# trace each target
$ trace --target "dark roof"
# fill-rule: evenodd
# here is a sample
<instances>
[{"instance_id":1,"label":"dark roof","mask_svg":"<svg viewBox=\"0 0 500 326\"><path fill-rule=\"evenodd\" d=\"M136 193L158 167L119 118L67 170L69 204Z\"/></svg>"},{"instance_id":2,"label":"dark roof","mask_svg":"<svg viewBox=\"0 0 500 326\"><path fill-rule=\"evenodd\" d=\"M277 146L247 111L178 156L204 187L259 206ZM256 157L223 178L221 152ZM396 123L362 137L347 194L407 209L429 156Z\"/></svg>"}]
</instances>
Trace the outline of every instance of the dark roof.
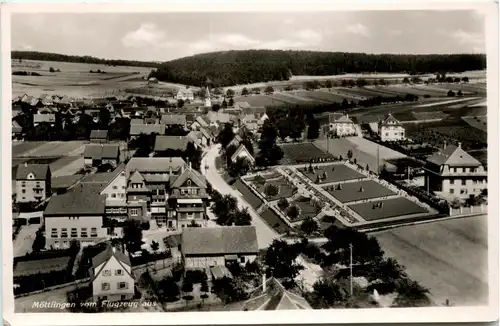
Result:
<instances>
[{"instance_id":1,"label":"dark roof","mask_svg":"<svg viewBox=\"0 0 500 326\"><path fill-rule=\"evenodd\" d=\"M16 176L16 180L28 180L28 175L32 173L34 176L33 180L46 180L48 175L50 172L50 168L48 164L32 164L24 163L18 165Z\"/></svg>"},{"instance_id":2,"label":"dark roof","mask_svg":"<svg viewBox=\"0 0 500 326\"><path fill-rule=\"evenodd\" d=\"M36 114L33 116L34 122L35 123L40 123L44 122L53 123L55 122L55 115L53 114Z\"/></svg>"},{"instance_id":3,"label":"dark roof","mask_svg":"<svg viewBox=\"0 0 500 326\"><path fill-rule=\"evenodd\" d=\"M101 252L94 257L92 259L92 265L95 269L96 268L104 262L107 262L110 258L114 256L118 261L129 266L131 265L129 257L119 250L115 248L108 244L108 246Z\"/></svg>"},{"instance_id":4,"label":"dark roof","mask_svg":"<svg viewBox=\"0 0 500 326\"><path fill-rule=\"evenodd\" d=\"M226 227L189 228L184 228L182 235L182 241L181 248L184 255L215 255L236 254L253 253L257 254L259 250L258 247L256 230L254 226L228 226Z\"/></svg>"},{"instance_id":5,"label":"dark roof","mask_svg":"<svg viewBox=\"0 0 500 326\"><path fill-rule=\"evenodd\" d=\"M182 166L186 165L186 162L180 157L156 157L152 158L146 157L134 157L127 163L126 170L128 175L133 171L138 171L142 173L158 173L163 172L168 173L170 169L174 172L178 171Z\"/></svg>"},{"instance_id":6,"label":"dark roof","mask_svg":"<svg viewBox=\"0 0 500 326\"><path fill-rule=\"evenodd\" d=\"M116 159L119 154L119 144L88 144L85 148L84 154L84 158L101 159Z\"/></svg>"},{"instance_id":7,"label":"dark roof","mask_svg":"<svg viewBox=\"0 0 500 326\"><path fill-rule=\"evenodd\" d=\"M108 131L106 130L92 130L90 135L90 139L107 139Z\"/></svg>"},{"instance_id":8,"label":"dark roof","mask_svg":"<svg viewBox=\"0 0 500 326\"><path fill-rule=\"evenodd\" d=\"M105 196L100 194L99 190L95 187L81 183L73 187L67 194L53 196L50 200L44 212L44 217L58 216L81 215L91 215L102 216L105 212Z\"/></svg>"},{"instance_id":9,"label":"dark roof","mask_svg":"<svg viewBox=\"0 0 500 326\"><path fill-rule=\"evenodd\" d=\"M68 175L53 177L51 179L51 185L52 189L66 189L74 185L83 178L83 175L75 174L77 175Z\"/></svg>"},{"instance_id":10,"label":"dark roof","mask_svg":"<svg viewBox=\"0 0 500 326\"><path fill-rule=\"evenodd\" d=\"M154 152L155 151L164 151L168 149L178 150L182 150L182 151L186 149L187 145L190 141L188 137L182 136L165 136L161 135L163 136L157 136L155 140Z\"/></svg>"},{"instance_id":11,"label":"dark roof","mask_svg":"<svg viewBox=\"0 0 500 326\"><path fill-rule=\"evenodd\" d=\"M173 188L177 188L182 187L187 180L190 180L195 183L196 186L200 188L206 188L206 181L205 177L201 175L198 171L195 170L190 167L189 167L184 170L184 172L179 175L176 179L171 186Z\"/></svg>"},{"instance_id":12,"label":"dark roof","mask_svg":"<svg viewBox=\"0 0 500 326\"><path fill-rule=\"evenodd\" d=\"M440 150L429 157L427 159L428 162L435 164L439 166L441 165L460 166L478 166L482 164L476 159L462 149L461 146L458 147L454 145L449 145L445 148Z\"/></svg>"},{"instance_id":13,"label":"dark roof","mask_svg":"<svg viewBox=\"0 0 500 326\"><path fill-rule=\"evenodd\" d=\"M164 239L164 244L170 248L177 248L181 243L181 234L172 234L174 235L170 235L165 238Z\"/></svg>"},{"instance_id":14,"label":"dark roof","mask_svg":"<svg viewBox=\"0 0 500 326\"><path fill-rule=\"evenodd\" d=\"M166 125L185 125L186 123L186 115L178 114L165 114L161 116L161 123L165 124Z\"/></svg>"},{"instance_id":15,"label":"dark roof","mask_svg":"<svg viewBox=\"0 0 500 326\"><path fill-rule=\"evenodd\" d=\"M130 135L132 136L136 136L141 134L150 134L155 133L160 135L164 135L165 133L165 125L161 124L131 124L130 131Z\"/></svg>"},{"instance_id":16,"label":"dark roof","mask_svg":"<svg viewBox=\"0 0 500 326\"><path fill-rule=\"evenodd\" d=\"M144 124L144 120L142 119L131 119L130 123L131 125L136 124Z\"/></svg>"},{"instance_id":17,"label":"dark roof","mask_svg":"<svg viewBox=\"0 0 500 326\"><path fill-rule=\"evenodd\" d=\"M381 123L381 125L385 126L387 125L391 125L396 126L400 125L400 122L395 118L394 117L390 112L386 117Z\"/></svg>"}]
</instances>

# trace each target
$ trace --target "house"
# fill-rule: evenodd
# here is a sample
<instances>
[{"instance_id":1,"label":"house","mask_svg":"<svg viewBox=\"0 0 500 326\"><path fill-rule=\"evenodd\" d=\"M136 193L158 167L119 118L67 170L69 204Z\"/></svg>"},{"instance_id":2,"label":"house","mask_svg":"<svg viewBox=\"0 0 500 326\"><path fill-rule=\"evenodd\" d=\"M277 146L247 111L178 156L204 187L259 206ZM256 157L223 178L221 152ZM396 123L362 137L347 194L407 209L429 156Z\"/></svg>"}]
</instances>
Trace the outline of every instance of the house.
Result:
<instances>
[{"instance_id":1,"label":"house","mask_svg":"<svg viewBox=\"0 0 500 326\"><path fill-rule=\"evenodd\" d=\"M237 117L228 113L209 111L206 116L210 122L210 126L214 126L218 127L225 124L226 123L233 123L236 119L237 121Z\"/></svg>"},{"instance_id":2,"label":"house","mask_svg":"<svg viewBox=\"0 0 500 326\"><path fill-rule=\"evenodd\" d=\"M181 168L181 173L177 176L170 176L170 194L168 200L168 206L167 210L171 212L170 217L167 217L167 223L168 227L177 229L186 227L193 224L201 226L206 226L206 209L208 205L207 182L204 176L194 169L193 170L190 163Z\"/></svg>"},{"instance_id":3,"label":"house","mask_svg":"<svg viewBox=\"0 0 500 326\"><path fill-rule=\"evenodd\" d=\"M105 196L101 195L96 187L90 185L78 184L65 194L53 196L46 207L43 215L45 222L46 244L46 248L69 248L71 241L79 241L81 246L91 245L103 240L106 238L106 230L103 226L103 218L105 214Z\"/></svg>"},{"instance_id":4,"label":"house","mask_svg":"<svg viewBox=\"0 0 500 326\"><path fill-rule=\"evenodd\" d=\"M183 89L179 89L178 93L176 95L176 100L181 100L185 101L187 100L191 101L194 100L194 94L192 90L187 88Z\"/></svg>"},{"instance_id":5,"label":"house","mask_svg":"<svg viewBox=\"0 0 500 326\"><path fill-rule=\"evenodd\" d=\"M12 120L12 137L14 138L19 137L22 133L22 128L18 122L14 120Z\"/></svg>"},{"instance_id":6,"label":"house","mask_svg":"<svg viewBox=\"0 0 500 326\"><path fill-rule=\"evenodd\" d=\"M149 135L151 134L164 135L165 133L165 125L161 124L145 124L141 123L143 124L131 124L130 129L130 136L135 138L141 134Z\"/></svg>"},{"instance_id":7,"label":"house","mask_svg":"<svg viewBox=\"0 0 500 326\"><path fill-rule=\"evenodd\" d=\"M188 143L192 142L188 137L184 136L166 136L162 135L156 137L155 141L154 150L155 154L169 150L177 150L182 151L186 150Z\"/></svg>"},{"instance_id":8,"label":"house","mask_svg":"<svg viewBox=\"0 0 500 326\"><path fill-rule=\"evenodd\" d=\"M190 126L191 129L194 130L198 130L201 128L206 128L210 127L210 119L206 116L197 116L195 120Z\"/></svg>"},{"instance_id":9,"label":"house","mask_svg":"<svg viewBox=\"0 0 500 326\"><path fill-rule=\"evenodd\" d=\"M463 150L460 142L458 146L452 145L446 145L428 158L424 168L426 172L425 187L431 191L440 193L446 198L455 198L464 199L473 198L478 195L487 188L487 172L484 167L479 161Z\"/></svg>"},{"instance_id":10,"label":"house","mask_svg":"<svg viewBox=\"0 0 500 326\"><path fill-rule=\"evenodd\" d=\"M250 114L246 114L248 115L244 115L240 120L240 126L245 126L248 130L253 131L257 130L262 125L260 124L259 123L259 119L254 116L256 115Z\"/></svg>"},{"instance_id":11,"label":"house","mask_svg":"<svg viewBox=\"0 0 500 326\"><path fill-rule=\"evenodd\" d=\"M184 264L186 270L198 269L205 270L217 266L226 266L227 264L234 263L244 264L255 261L259 251L255 226L225 226L227 227L184 228L181 237L181 251Z\"/></svg>"},{"instance_id":12,"label":"house","mask_svg":"<svg viewBox=\"0 0 500 326\"><path fill-rule=\"evenodd\" d=\"M246 106L242 107L242 115L252 115L262 123L267 119L268 119L267 111L265 107L251 107Z\"/></svg>"},{"instance_id":13,"label":"house","mask_svg":"<svg viewBox=\"0 0 500 326\"><path fill-rule=\"evenodd\" d=\"M356 124L349 118L348 114L338 113L329 113L329 132L333 135L340 137L343 137L355 135L357 132Z\"/></svg>"},{"instance_id":14,"label":"house","mask_svg":"<svg viewBox=\"0 0 500 326\"><path fill-rule=\"evenodd\" d=\"M232 146L239 147L240 144L242 140L241 136L238 134L236 134L232 140L231 140L227 146L227 148L232 147Z\"/></svg>"},{"instance_id":15,"label":"house","mask_svg":"<svg viewBox=\"0 0 500 326\"><path fill-rule=\"evenodd\" d=\"M165 114L161 116L161 123L167 126L177 126L186 127L187 123L186 122L186 116L182 114Z\"/></svg>"},{"instance_id":16,"label":"house","mask_svg":"<svg viewBox=\"0 0 500 326\"><path fill-rule=\"evenodd\" d=\"M79 182L84 176L80 174L76 174L74 175L70 175L56 176L51 178L51 184L52 192L56 194L62 194L66 193L69 189Z\"/></svg>"},{"instance_id":17,"label":"house","mask_svg":"<svg viewBox=\"0 0 500 326\"><path fill-rule=\"evenodd\" d=\"M33 123L35 127L41 123L47 123L51 125L49 126L54 126L55 122L55 114L34 114L33 117Z\"/></svg>"},{"instance_id":18,"label":"house","mask_svg":"<svg viewBox=\"0 0 500 326\"><path fill-rule=\"evenodd\" d=\"M131 119L130 124L133 125L141 125L145 123L145 120L143 119L137 119L133 118L135 119Z\"/></svg>"},{"instance_id":19,"label":"house","mask_svg":"<svg viewBox=\"0 0 500 326\"><path fill-rule=\"evenodd\" d=\"M211 136L210 135L206 129L202 129L200 130L194 131L189 132L186 136L187 137L194 142L197 146L201 147L205 147L210 145L211 140Z\"/></svg>"},{"instance_id":20,"label":"house","mask_svg":"<svg viewBox=\"0 0 500 326\"><path fill-rule=\"evenodd\" d=\"M307 301L302 296L297 293L294 293L284 287L278 280L273 277L266 279L264 274L262 284L249 295L249 299L245 300L242 311L254 311L285 310L306 310L313 309Z\"/></svg>"},{"instance_id":21,"label":"house","mask_svg":"<svg viewBox=\"0 0 500 326\"><path fill-rule=\"evenodd\" d=\"M131 268L131 263L129 257L116 248L108 244L105 250L104 250L92 258L92 265L89 271L92 285L92 295L95 302L104 301L118 301L129 300L133 298L135 293L135 283Z\"/></svg>"},{"instance_id":22,"label":"house","mask_svg":"<svg viewBox=\"0 0 500 326\"><path fill-rule=\"evenodd\" d=\"M399 141L405 139L405 130L401 123L396 119L389 113L384 120L379 122L378 131L379 136L382 141Z\"/></svg>"},{"instance_id":23,"label":"house","mask_svg":"<svg viewBox=\"0 0 500 326\"><path fill-rule=\"evenodd\" d=\"M231 162L235 163L238 159L243 158L245 158L252 167L255 163L255 160L253 156L250 153L244 144L240 144L240 145L236 151L235 151L231 157Z\"/></svg>"},{"instance_id":24,"label":"house","mask_svg":"<svg viewBox=\"0 0 500 326\"><path fill-rule=\"evenodd\" d=\"M120 150L118 144L89 144L85 146L84 155L84 162L85 166L91 166L96 167L102 164L110 164L115 168L120 161Z\"/></svg>"},{"instance_id":25,"label":"house","mask_svg":"<svg viewBox=\"0 0 500 326\"><path fill-rule=\"evenodd\" d=\"M96 143L103 143L107 142L108 138L108 130L91 130L90 137L90 141Z\"/></svg>"},{"instance_id":26,"label":"house","mask_svg":"<svg viewBox=\"0 0 500 326\"><path fill-rule=\"evenodd\" d=\"M16 203L37 203L43 201L49 197L51 193L51 172L48 164L33 164L23 163L18 166L15 178L16 194Z\"/></svg>"}]
</instances>

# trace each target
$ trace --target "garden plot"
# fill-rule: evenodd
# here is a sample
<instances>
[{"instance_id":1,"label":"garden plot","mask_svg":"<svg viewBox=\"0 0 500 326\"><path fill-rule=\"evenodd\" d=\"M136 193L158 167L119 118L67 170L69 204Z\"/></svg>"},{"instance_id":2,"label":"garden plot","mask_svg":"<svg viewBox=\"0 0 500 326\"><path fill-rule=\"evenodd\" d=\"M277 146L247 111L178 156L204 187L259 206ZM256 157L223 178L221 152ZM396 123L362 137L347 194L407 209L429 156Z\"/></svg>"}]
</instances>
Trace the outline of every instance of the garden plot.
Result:
<instances>
[{"instance_id":1,"label":"garden plot","mask_svg":"<svg viewBox=\"0 0 500 326\"><path fill-rule=\"evenodd\" d=\"M69 155L73 153L77 155L83 152L84 145L84 141L76 141L64 142L54 141L52 142L47 142L42 145L35 148L31 150L24 152L21 156L45 157L49 157ZM76 151L79 150L79 152Z\"/></svg>"},{"instance_id":2,"label":"garden plot","mask_svg":"<svg viewBox=\"0 0 500 326\"><path fill-rule=\"evenodd\" d=\"M282 220L273 210L269 209L265 209L260 215L265 222L274 229L277 233L282 234L284 234L291 230L291 227L283 221Z\"/></svg>"},{"instance_id":3,"label":"garden plot","mask_svg":"<svg viewBox=\"0 0 500 326\"><path fill-rule=\"evenodd\" d=\"M403 197L398 198L368 202L349 205L349 207L367 221L370 221L407 215L422 213L428 213L428 210L421 206Z\"/></svg>"},{"instance_id":4,"label":"garden plot","mask_svg":"<svg viewBox=\"0 0 500 326\"><path fill-rule=\"evenodd\" d=\"M293 104L311 104L315 102L313 100L296 95L292 93L288 93L282 92L284 93L275 93L270 96L275 99Z\"/></svg>"},{"instance_id":5,"label":"garden plot","mask_svg":"<svg viewBox=\"0 0 500 326\"><path fill-rule=\"evenodd\" d=\"M363 88L355 87L351 88L345 87L336 88L336 90L338 90L343 93L351 94L367 98L371 98L373 97L379 96L383 95L375 91Z\"/></svg>"},{"instance_id":6,"label":"garden plot","mask_svg":"<svg viewBox=\"0 0 500 326\"><path fill-rule=\"evenodd\" d=\"M49 165L52 172L53 177L69 175L73 175L77 173L84 165L84 161L83 157L73 156L65 156Z\"/></svg>"},{"instance_id":7,"label":"garden plot","mask_svg":"<svg viewBox=\"0 0 500 326\"><path fill-rule=\"evenodd\" d=\"M364 174L360 173L344 164L333 164L331 165L326 165L318 166L312 165L312 171L309 167L299 168L300 173L301 172L311 180L316 183L322 184L327 183L339 182L351 180L367 178Z\"/></svg>"},{"instance_id":8,"label":"garden plot","mask_svg":"<svg viewBox=\"0 0 500 326\"><path fill-rule=\"evenodd\" d=\"M366 181L354 182L350 182L337 185L330 186L324 187L330 194L341 202L346 203L363 200L369 200L377 198L395 195L396 193L388 188L373 180L364 180Z\"/></svg>"},{"instance_id":9,"label":"garden plot","mask_svg":"<svg viewBox=\"0 0 500 326\"><path fill-rule=\"evenodd\" d=\"M415 87L403 86L388 86L387 88L391 91L397 93L401 96L409 94L420 96L422 96L422 97L426 95L440 97L448 96L447 95L445 90L441 91L433 89L420 89Z\"/></svg>"},{"instance_id":10,"label":"garden plot","mask_svg":"<svg viewBox=\"0 0 500 326\"><path fill-rule=\"evenodd\" d=\"M303 97L330 103L337 102L342 102L346 97L336 94L324 91L300 91L296 94Z\"/></svg>"},{"instance_id":11,"label":"garden plot","mask_svg":"<svg viewBox=\"0 0 500 326\"><path fill-rule=\"evenodd\" d=\"M284 153L283 164L292 164L308 162L312 160L323 159L332 159L335 157L330 154L319 148L312 143L298 143L296 144L284 144L280 146L280 147Z\"/></svg>"},{"instance_id":12,"label":"garden plot","mask_svg":"<svg viewBox=\"0 0 500 326\"><path fill-rule=\"evenodd\" d=\"M318 208L311 203L309 198L301 197L295 200L290 202L290 206L288 208L285 213L293 224L295 222L301 221L308 218L314 218L318 213ZM290 216L290 209L294 210L293 209L294 206L298 208L298 214L296 215Z\"/></svg>"},{"instance_id":13,"label":"garden plot","mask_svg":"<svg viewBox=\"0 0 500 326\"><path fill-rule=\"evenodd\" d=\"M233 185L233 187L241 193L246 202L248 202L252 208L256 209L263 203L261 199L252 192L242 181L238 179Z\"/></svg>"},{"instance_id":14,"label":"garden plot","mask_svg":"<svg viewBox=\"0 0 500 326\"><path fill-rule=\"evenodd\" d=\"M269 180L255 181L254 184L258 191L269 201L280 200L278 199L292 197L295 193L297 189L287 180L283 177L278 177L280 178Z\"/></svg>"},{"instance_id":15,"label":"garden plot","mask_svg":"<svg viewBox=\"0 0 500 326\"><path fill-rule=\"evenodd\" d=\"M270 96L264 95L250 95L248 96L238 96L234 97L234 102L247 102L252 106L259 107L263 107L281 105L289 104L290 103L280 100L276 99Z\"/></svg>"},{"instance_id":16,"label":"garden plot","mask_svg":"<svg viewBox=\"0 0 500 326\"><path fill-rule=\"evenodd\" d=\"M415 120L429 120L440 119L444 119L449 116L448 115L441 111L431 111L427 112L413 112L411 113L413 116Z\"/></svg>"}]
</instances>

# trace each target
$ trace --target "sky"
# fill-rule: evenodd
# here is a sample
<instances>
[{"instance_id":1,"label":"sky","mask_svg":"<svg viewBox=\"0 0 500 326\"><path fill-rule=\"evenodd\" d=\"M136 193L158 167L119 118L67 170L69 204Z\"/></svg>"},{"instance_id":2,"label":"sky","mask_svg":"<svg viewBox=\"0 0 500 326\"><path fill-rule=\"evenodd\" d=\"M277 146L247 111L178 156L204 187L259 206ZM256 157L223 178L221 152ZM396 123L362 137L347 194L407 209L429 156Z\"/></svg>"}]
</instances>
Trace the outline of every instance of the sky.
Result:
<instances>
[{"instance_id":1,"label":"sky","mask_svg":"<svg viewBox=\"0 0 500 326\"><path fill-rule=\"evenodd\" d=\"M27 50L76 55L87 55L109 59L121 59L145 61L167 61L204 52L250 49L265 49L387 53L424 54L485 53L485 17L476 11L340 11L306 13L288 12L247 13L243 12L205 13L16 13L11 15L12 50Z\"/></svg>"}]
</instances>

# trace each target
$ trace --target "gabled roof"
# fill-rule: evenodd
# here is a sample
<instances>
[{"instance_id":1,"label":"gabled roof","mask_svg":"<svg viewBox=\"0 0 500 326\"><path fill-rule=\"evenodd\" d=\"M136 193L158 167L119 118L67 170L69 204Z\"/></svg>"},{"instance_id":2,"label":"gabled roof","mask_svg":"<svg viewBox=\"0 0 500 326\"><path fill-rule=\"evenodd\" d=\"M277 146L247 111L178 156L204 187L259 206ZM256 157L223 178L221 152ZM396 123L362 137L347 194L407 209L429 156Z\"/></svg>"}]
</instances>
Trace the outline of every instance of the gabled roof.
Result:
<instances>
[{"instance_id":1,"label":"gabled roof","mask_svg":"<svg viewBox=\"0 0 500 326\"><path fill-rule=\"evenodd\" d=\"M122 252L108 243L105 249L92 258L92 267L94 270L92 274L93 278L91 279L93 280L99 275L105 266L108 261L113 257L114 257L123 268L130 277L133 277L129 272L129 268L125 268L131 266L130 258ZM102 267L98 270L95 269L100 266Z\"/></svg>"},{"instance_id":2,"label":"gabled roof","mask_svg":"<svg viewBox=\"0 0 500 326\"><path fill-rule=\"evenodd\" d=\"M205 116L198 116L195 121L199 123L201 127L208 127L210 124L210 120Z\"/></svg>"},{"instance_id":3,"label":"gabled roof","mask_svg":"<svg viewBox=\"0 0 500 326\"><path fill-rule=\"evenodd\" d=\"M196 145L201 146L201 135L202 135L201 131L193 131L195 130L191 131L185 136L188 138L193 141Z\"/></svg>"},{"instance_id":4,"label":"gabled roof","mask_svg":"<svg viewBox=\"0 0 500 326\"><path fill-rule=\"evenodd\" d=\"M245 301L243 308L250 311L255 310L307 310L312 308L306 300L302 296L293 293L285 289L283 285L278 280L272 277L265 281L265 291L263 285L260 286L250 294L250 298Z\"/></svg>"},{"instance_id":5,"label":"gabled roof","mask_svg":"<svg viewBox=\"0 0 500 326\"><path fill-rule=\"evenodd\" d=\"M146 135L155 133L159 135L164 135L165 133L165 125L161 124L131 124L130 131L130 135L133 136L137 136L141 134L141 133Z\"/></svg>"},{"instance_id":6,"label":"gabled roof","mask_svg":"<svg viewBox=\"0 0 500 326\"><path fill-rule=\"evenodd\" d=\"M109 130L92 130L90 134L90 139L107 139L108 131Z\"/></svg>"},{"instance_id":7,"label":"gabled roof","mask_svg":"<svg viewBox=\"0 0 500 326\"><path fill-rule=\"evenodd\" d=\"M233 161L234 162L239 156L242 152L246 152L248 154L247 156L248 160L249 158L253 163L255 160L248 150L244 144L241 144L236 151L235 151L231 157L231 161Z\"/></svg>"},{"instance_id":8,"label":"gabled roof","mask_svg":"<svg viewBox=\"0 0 500 326\"><path fill-rule=\"evenodd\" d=\"M134 171L130 177L128 181L132 183L142 183L144 182L144 178L142 176L139 171Z\"/></svg>"},{"instance_id":9,"label":"gabled roof","mask_svg":"<svg viewBox=\"0 0 500 326\"><path fill-rule=\"evenodd\" d=\"M266 108L264 107L246 107L248 108L243 108L243 114L248 114L261 116L266 113Z\"/></svg>"},{"instance_id":10,"label":"gabled roof","mask_svg":"<svg viewBox=\"0 0 500 326\"><path fill-rule=\"evenodd\" d=\"M173 188L177 188L182 187L187 180L191 180L198 187L203 189L207 187L205 177L201 175L198 171L195 170L190 167L188 167L178 176L171 186Z\"/></svg>"},{"instance_id":11,"label":"gabled roof","mask_svg":"<svg viewBox=\"0 0 500 326\"><path fill-rule=\"evenodd\" d=\"M133 171L138 171L142 173L162 173L160 172L169 173L170 169L174 172L178 171L181 167L186 165L186 162L180 157L159 157L149 158L134 157L127 163L126 170L128 175Z\"/></svg>"},{"instance_id":12,"label":"gabled roof","mask_svg":"<svg viewBox=\"0 0 500 326\"><path fill-rule=\"evenodd\" d=\"M170 149L175 150L179 150L184 151L190 141L186 136L165 136L161 135L163 136L157 136L155 140L154 152L155 151L164 151Z\"/></svg>"},{"instance_id":13,"label":"gabled roof","mask_svg":"<svg viewBox=\"0 0 500 326\"><path fill-rule=\"evenodd\" d=\"M116 167L114 171L110 172L90 174L84 177L80 180L79 184L84 184L85 186L92 187L100 192L106 188L120 173L125 170L125 165L122 163Z\"/></svg>"},{"instance_id":14,"label":"gabled roof","mask_svg":"<svg viewBox=\"0 0 500 326\"><path fill-rule=\"evenodd\" d=\"M429 157L427 159L428 162L438 165L463 166L480 166L481 164L480 162L462 149L461 146L449 145L445 148L440 150Z\"/></svg>"},{"instance_id":15,"label":"gabled roof","mask_svg":"<svg viewBox=\"0 0 500 326\"><path fill-rule=\"evenodd\" d=\"M22 128L18 122L14 120L12 120L12 133L20 133L22 132Z\"/></svg>"},{"instance_id":16,"label":"gabled roof","mask_svg":"<svg viewBox=\"0 0 500 326\"><path fill-rule=\"evenodd\" d=\"M83 175L75 174L77 175L68 175L52 177L51 180L51 188L54 189L67 189L74 185L83 178Z\"/></svg>"},{"instance_id":17,"label":"gabled roof","mask_svg":"<svg viewBox=\"0 0 500 326\"><path fill-rule=\"evenodd\" d=\"M184 255L214 255L237 254L257 254L259 250L257 240L256 230L254 226L228 226L224 227L189 228L183 228L181 249Z\"/></svg>"},{"instance_id":18,"label":"gabled roof","mask_svg":"<svg viewBox=\"0 0 500 326\"><path fill-rule=\"evenodd\" d=\"M211 111L207 113L207 118L212 122L226 123L232 121L232 115L231 115L227 113L217 112Z\"/></svg>"},{"instance_id":19,"label":"gabled roof","mask_svg":"<svg viewBox=\"0 0 500 326\"><path fill-rule=\"evenodd\" d=\"M166 125L185 125L186 123L186 116L181 114L165 114L161 116L161 123L165 124Z\"/></svg>"},{"instance_id":20,"label":"gabled roof","mask_svg":"<svg viewBox=\"0 0 500 326\"><path fill-rule=\"evenodd\" d=\"M142 119L131 119L130 124L132 125L136 124L139 125L144 124L144 120Z\"/></svg>"},{"instance_id":21,"label":"gabled roof","mask_svg":"<svg viewBox=\"0 0 500 326\"><path fill-rule=\"evenodd\" d=\"M101 159L116 159L119 154L119 144L89 144L85 146L84 154L84 158Z\"/></svg>"},{"instance_id":22,"label":"gabled roof","mask_svg":"<svg viewBox=\"0 0 500 326\"><path fill-rule=\"evenodd\" d=\"M33 164L23 163L25 164L20 164L17 169L16 176L16 180L28 180L28 175L33 174L34 178L29 180L46 180L47 177L50 171L50 168L48 164Z\"/></svg>"},{"instance_id":23,"label":"gabled roof","mask_svg":"<svg viewBox=\"0 0 500 326\"><path fill-rule=\"evenodd\" d=\"M81 183L70 189L70 192L60 195L53 196L50 200L44 212L44 217L59 216L102 216L105 212L105 195L100 195L100 191L96 187L90 186Z\"/></svg>"},{"instance_id":24,"label":"gabled roof","mask_svg":"<svg viewBox=\"0 0 500 326\"><path fill-rule=\"evenodd\" d=\"M55 115L53 114L36 114L32 117L34 118L34 123L44 123L42 122L54 123L55 121Z\"/></svg>"},{"instance_id":25,"label":"gabled roof","mask_svg":"<svg viewBox=\"0 0 500 326\"><path fill-rule=\"evenodd\" d=\"M394 117L390 112L386 117L381 123L381 125L385 126L386 125L399 126L400 124L400 122L395 118Z\"/></svg>"}]
</instances>

